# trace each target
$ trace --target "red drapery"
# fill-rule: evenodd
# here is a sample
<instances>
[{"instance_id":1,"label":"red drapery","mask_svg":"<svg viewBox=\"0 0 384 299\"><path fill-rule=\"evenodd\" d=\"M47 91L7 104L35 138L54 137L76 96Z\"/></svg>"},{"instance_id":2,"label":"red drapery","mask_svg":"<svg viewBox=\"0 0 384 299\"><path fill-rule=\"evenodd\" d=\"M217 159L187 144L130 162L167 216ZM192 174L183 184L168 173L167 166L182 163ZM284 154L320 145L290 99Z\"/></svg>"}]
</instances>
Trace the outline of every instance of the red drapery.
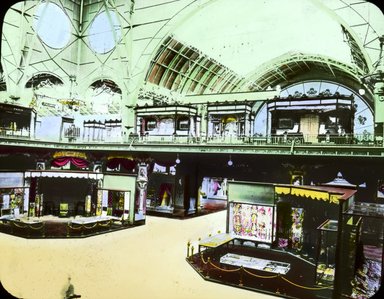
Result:
<instances>
[{"instance_id":1,"label":"red drapery","mask_svg":"<svg viewBox=\"0 0 384 299\"><path fill-rule=\"evenodd\" d=\"M88 167L89 163L88 161L80 158L72 157L60 157L53 160L52 159L51 166L57 167L61 167L64 166L69 162L70 162L74 165L79 168L83 168Z\"/></svg>"}]
</instances>

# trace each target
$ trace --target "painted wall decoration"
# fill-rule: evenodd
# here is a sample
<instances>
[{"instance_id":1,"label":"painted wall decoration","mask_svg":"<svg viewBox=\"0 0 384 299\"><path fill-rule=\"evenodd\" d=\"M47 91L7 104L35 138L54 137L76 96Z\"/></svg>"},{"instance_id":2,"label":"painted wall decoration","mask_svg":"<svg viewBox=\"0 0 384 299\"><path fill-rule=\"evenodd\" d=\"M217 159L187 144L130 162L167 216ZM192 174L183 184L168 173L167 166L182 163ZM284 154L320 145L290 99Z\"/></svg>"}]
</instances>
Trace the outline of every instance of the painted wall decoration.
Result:
<instances>
[{"instance_id":1,"label":"painted wall decoration","mask_svg":"<svg viewBox=\"0 0 384 299\"><path fill-rule=\"evenodd\" d=\"M271 243L273 238L273 220L274 208L271 206L266 206L249 204L239 203L230 203L229 229L229 233L233 234L234 236L239 238L251 240Z\"/></svg>"},{"instance_id":2,"label":"painted wall decoration","mask_svg":"<svg viewBox=\"0 0 384 299\"><path fill-rule=\"evenodd\" d=\"M303 227L304 213L304 209L302 208L298 208L292 207L292 214L291 212L292 220L292 224L290 232L291 246L292 249L301 250L303 245Z\"/></svg>"}]
</instances>

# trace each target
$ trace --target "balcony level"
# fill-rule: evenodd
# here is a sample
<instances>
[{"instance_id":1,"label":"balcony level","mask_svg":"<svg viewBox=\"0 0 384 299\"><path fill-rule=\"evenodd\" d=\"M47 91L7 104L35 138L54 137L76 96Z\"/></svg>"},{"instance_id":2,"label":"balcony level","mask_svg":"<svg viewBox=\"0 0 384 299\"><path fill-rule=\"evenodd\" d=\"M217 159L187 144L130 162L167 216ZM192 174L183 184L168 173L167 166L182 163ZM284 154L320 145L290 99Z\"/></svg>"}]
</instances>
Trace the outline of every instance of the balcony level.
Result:
<instances>
[{"instance_id":1,"label":"balcony level","mask_svg":"<svg viewBox=\"0 0 384 299\"><path fill-rule=\"evenodd\" d=\"M334 137L327 140L320 140L316 142L307 143L302 141L297 138L287 140L282 137L276 138L272 136L262 137L242 137L210 138L195 138L184 136L170 136L148 136L155 138L150 138L143 136L130 136L126 142L79 142L75 140L70 142L57 142L47 141L18 137L8 137L0 136L0 146L4 148L24 148L55 149L77 150L95 152L102 152L106 151L119 152L169 153L173 152L197 154L231 154L264 155L329 156L360 157L374 158L384 156L384 148L381 142L371 136L365 140L363 136L356 136L352 139L343 137Z\"/></svg>"}]
</instances>

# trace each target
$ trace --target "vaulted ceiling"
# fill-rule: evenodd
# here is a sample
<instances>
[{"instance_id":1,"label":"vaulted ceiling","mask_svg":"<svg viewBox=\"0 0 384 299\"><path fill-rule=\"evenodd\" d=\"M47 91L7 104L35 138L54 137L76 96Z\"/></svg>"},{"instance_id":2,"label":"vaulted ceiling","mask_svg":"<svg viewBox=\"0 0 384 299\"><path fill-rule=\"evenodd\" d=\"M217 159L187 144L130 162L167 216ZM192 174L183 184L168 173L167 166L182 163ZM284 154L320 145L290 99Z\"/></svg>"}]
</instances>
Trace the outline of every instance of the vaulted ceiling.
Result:
<instances>
[{"instance_id":1,"label":"vaulted ceiling","mask_svg":"<svg viewBox=\"0 0 384 299\"><path fill-rule=\"evenodd\" d=\"M35 75L56 76L61 80L62 88L58 91L65 97L70 96L74 75L76 79L76 90L83 98L87 89L102 80L115 84L115 90L119 90L126 104L133 104L130 95L139 96L138 90L153 86L183 95L253 91L261 91L280 85L284 87L301 81L321 79L345 84L357 90L361 84L360 78L372 72L379 64L382 44L379 39L384 35L384 19L380 10L369 2L354 0L301 0L279 1L237 0L235 6L233 0L182 0L178 1L150 0L125 1L121 0L64 0L50 1L63 7L70 21L70 41L61 49L53 49L44 44L34 31L32 26L35 10L42 1L28 0L12 8L7 15L1 49L1 72L5 82L13 82L4 88L9 96L17 93L19 86L25 87ZM116 47L104 53L95 53L89 40L93 20L103 11L107 11L106 21L113 27L116 23L111 12L116 12L119 28L118 35L119 42ZM92 106L83 106L82 114L92 113ZM19 1L15 0L4 0L3 8ZM44 106L47 114L55 112L55 107ZM110 111L119 112L117 106Z\"/></svg>"}]
</instances>

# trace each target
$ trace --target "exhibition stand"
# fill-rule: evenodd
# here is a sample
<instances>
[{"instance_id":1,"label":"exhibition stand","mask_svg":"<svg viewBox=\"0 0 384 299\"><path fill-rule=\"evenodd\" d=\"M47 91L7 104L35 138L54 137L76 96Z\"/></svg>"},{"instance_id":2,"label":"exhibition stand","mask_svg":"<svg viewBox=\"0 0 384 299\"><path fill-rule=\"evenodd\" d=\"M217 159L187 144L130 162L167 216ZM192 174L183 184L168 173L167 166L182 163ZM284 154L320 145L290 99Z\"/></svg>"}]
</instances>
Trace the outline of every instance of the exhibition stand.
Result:
<instances>
[{"instance_id":1,"label":"exhibition stand","mask_svg":"<svg viewBox=\"0 0 384 299\"><path fill-rule=\"evenodd\" d=\"M228 202L226 232L210 236L199 241L197 253L193 254L193 248L189 242L187 260L204 279L273 294L289 298L339 298L352 295L352 282L358 270L362 235L362 216L349 211L357 206L355 199L356 189L327 186L313 186L273 184L238 181L228 181ZM274 283L267 283L268 279Z\"/></svg>"}]
</instances>

